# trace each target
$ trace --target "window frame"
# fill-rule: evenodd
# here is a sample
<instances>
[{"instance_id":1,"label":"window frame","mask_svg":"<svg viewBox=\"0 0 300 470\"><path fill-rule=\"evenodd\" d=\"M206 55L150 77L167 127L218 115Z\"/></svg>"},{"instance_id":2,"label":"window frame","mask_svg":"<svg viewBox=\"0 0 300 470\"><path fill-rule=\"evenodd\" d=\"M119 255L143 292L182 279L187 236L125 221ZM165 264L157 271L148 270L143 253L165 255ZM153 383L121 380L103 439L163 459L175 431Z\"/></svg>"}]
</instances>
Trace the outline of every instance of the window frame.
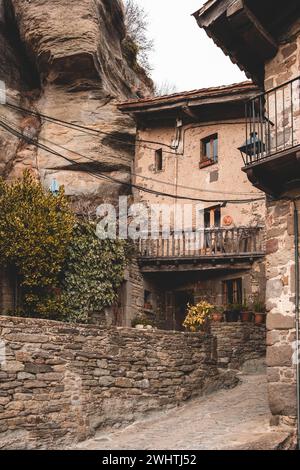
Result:
<instances>
[{"instance_id":1,"label":"window frame","mask_svg":"<svg viewBox=\"0 0 300 470\"><path fill-rule=\"evenodd\" d=\"M201 138L200 148L201 146L200 153L200 162L199 164L200 168L219 163L218 162L219 154L219 137L218 133L214 133L214 134L209 135L202 139ZM207 157L207 144L209 144L210 152L211 156ZM215 149L216 144L217 145L217 149Z\"/></svg>"},{"instance_id":2,"label":"window frame","mask_svg":"<svg viewBox=\"0 0 300 470\"><path fill-rule=\"evenodd\" d=\"M222 208L220 204L218 205L213 206L205 208L204 209L204 224L205 228L220 228L221 226L222 212L221 213ZM208 219L209 216L209 225L206 224L206 218ZM218 221L218 223L215 222Z\"/></svg>"}]
</instances>

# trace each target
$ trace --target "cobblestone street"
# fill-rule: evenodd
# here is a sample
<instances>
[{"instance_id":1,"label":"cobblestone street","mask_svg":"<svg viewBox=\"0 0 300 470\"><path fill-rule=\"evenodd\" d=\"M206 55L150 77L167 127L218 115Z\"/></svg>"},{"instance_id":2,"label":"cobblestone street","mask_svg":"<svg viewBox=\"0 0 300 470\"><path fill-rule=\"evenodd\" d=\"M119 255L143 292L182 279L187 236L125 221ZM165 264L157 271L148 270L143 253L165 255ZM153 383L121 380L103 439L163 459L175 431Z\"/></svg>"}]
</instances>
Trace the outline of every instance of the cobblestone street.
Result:
<instances>
[{"instance_id":1,"label":"cobblestone street","mask_svg":"<svg viewBox=\"0 0 300 470\"><path fill-rule=\"evenodd\" d=\"M80 444L77 448L89 450L144 450L151 449L186 450L190 449L201 450L256 449L272 449L281 448L288 437L288 433L271 428L269 424L270 416L267 401L266 375L242 375L240 384L234 389L220 391L208 396L197 399L187 403L183 406L164 413L157 414L147 421L136 423L122 430L98 434L95 438Z\"/></svg>"}]
</instances>

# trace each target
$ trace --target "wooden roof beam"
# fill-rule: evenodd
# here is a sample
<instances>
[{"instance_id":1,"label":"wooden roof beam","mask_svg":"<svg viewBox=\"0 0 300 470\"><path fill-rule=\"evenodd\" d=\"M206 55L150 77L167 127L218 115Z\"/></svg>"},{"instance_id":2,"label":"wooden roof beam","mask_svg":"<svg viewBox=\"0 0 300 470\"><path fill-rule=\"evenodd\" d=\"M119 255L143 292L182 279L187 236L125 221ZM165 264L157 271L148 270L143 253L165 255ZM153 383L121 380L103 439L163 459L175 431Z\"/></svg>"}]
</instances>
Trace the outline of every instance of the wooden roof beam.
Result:
<instances>
[{"instance_id":1,"label":"wooden roof beam","mask_svg":"<svg viewBox=\"0 0 300 470\"><path fill-rule=\"evenodd\" d=\"M197 121L199 120L199 116L193 111L192 110L189 105L185 105L187 106L182 106L181 110L185 115L193 120Z\"/></svg>"},{"instance_id":2,"label":"wooden roof beam","mask_svg":"<svg viewBox=\"0 0 300 470\"><path fill-rule=\"evenodd\" d=\"M268 59L276 55L278 49L278 45L275 40L267 30L263 26L245 4L243 0L237 0L227 8L226 15L229 23L236 33L241 36L250 49L255 51L258 56L264 60Z\"/></svg>"}]
</instances>

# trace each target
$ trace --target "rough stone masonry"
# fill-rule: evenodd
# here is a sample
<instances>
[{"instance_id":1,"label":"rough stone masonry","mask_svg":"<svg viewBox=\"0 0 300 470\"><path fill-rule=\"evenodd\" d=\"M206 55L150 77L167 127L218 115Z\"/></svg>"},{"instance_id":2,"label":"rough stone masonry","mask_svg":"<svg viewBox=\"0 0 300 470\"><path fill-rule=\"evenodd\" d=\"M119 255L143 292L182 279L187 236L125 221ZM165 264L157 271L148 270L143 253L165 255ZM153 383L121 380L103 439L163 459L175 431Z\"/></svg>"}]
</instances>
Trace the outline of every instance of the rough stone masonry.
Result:
<instances>
[{"instance_id":1,"label":"rough stone masonry","mask_svg":"<svg viewBox=\"0 0 300 470\"><path fill-rule=\"evenodd\" d=\"M43 449L60 448L88 438L101 428L125 425L161 407L171 407L187 399L213 391L222 386L232 386L237 382L234 376L220 374L216 366L214 337L206 334L154 331L144 331L122 328L101 328L93 326L73 325L43 320L6 317L0 317L0 448L11 449Z\"/></svg>"}]
</instances>

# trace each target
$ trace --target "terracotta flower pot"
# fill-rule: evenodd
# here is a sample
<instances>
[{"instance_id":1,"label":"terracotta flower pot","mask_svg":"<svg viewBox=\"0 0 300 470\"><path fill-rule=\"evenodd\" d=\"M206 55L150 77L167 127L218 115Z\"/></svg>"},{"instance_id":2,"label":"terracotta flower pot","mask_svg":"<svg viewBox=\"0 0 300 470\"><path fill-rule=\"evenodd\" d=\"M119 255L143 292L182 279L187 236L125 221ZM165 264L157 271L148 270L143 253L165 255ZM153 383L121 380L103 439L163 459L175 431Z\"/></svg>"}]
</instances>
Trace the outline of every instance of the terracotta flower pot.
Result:
<instances>
[{"instance_id":1,"label":"terracotta flower pot","mask_svg":"<svg viewBox=\"0 0 300 470\"><path fill-rule=\"evenodd\" d=\"M244 322L251 322L252 318L252 312L248 311L242 311L241 314L241 321Z\"/></svg>"},{"instance_id":2,"label":"terracotta flower pot","mask_svg":"<svg viewBox=\"0 0 300 470\"><path fill-rule=\"evenodd\" d=\"M255 323L256 325L260 325L264 323L265 321L265 314L261 313L255 313Z\"/></svg>"},{"instance_id":3,"label":"terracotta flower pot","mask_svg":"<svg viewBox=\"0 0 300 470\"><path fill-rule=\"evenodd\" d=\"M213 312L212 314L212 318L213 322L222 322L223 318L223 313L219 312Z\"/></svg>"}]
</instances>

